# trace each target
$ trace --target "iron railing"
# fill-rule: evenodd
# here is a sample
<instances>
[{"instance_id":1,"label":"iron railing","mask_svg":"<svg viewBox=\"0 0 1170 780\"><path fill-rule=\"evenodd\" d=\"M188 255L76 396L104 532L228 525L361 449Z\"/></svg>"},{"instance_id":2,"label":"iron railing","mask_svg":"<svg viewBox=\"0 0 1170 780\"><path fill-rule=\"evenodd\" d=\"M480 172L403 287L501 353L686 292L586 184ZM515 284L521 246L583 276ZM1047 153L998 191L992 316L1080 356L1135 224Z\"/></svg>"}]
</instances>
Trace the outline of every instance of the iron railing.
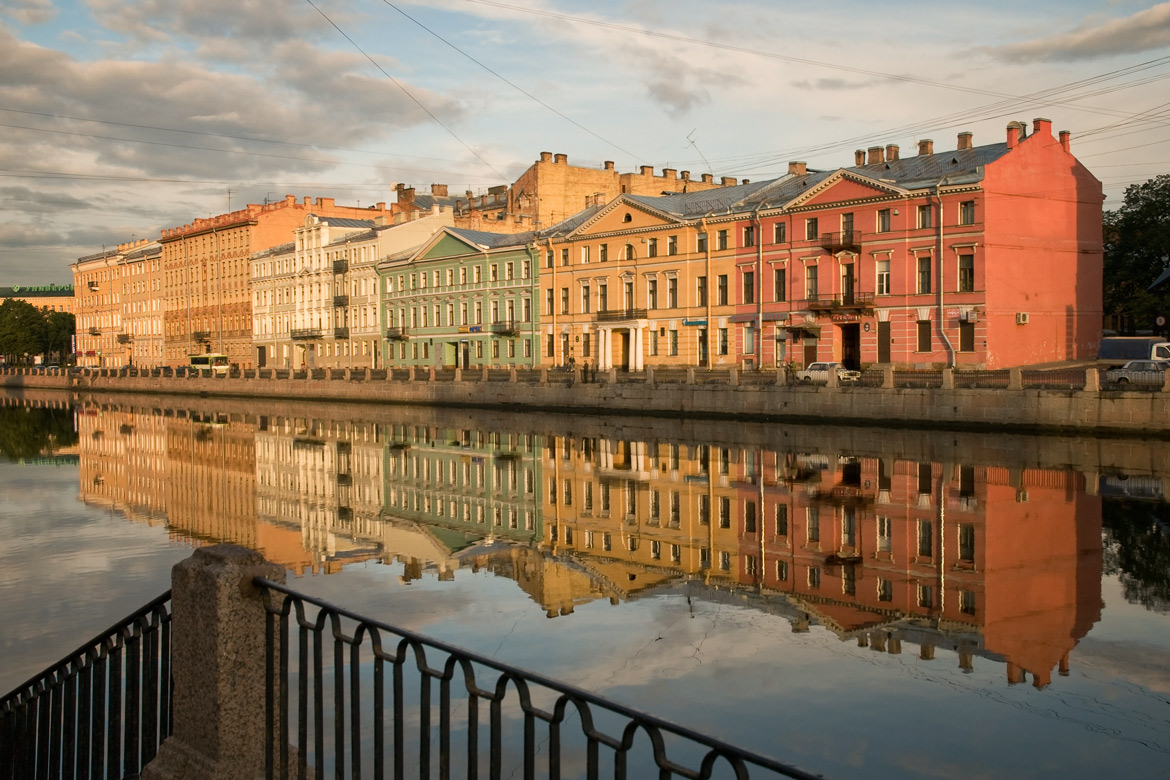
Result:
<instances>
[{"instance_id":1,"label":"iron railing","mask_svg":"<svg viewBox=\"0 0 1170 780\"><path fill-rule=\"evenodd\" d=\"M171 731L171 595L168 591L0 699L0 778L116 778L137 777Z\"/></svg>"},{"instance_id":2,"label":"iron railing","mask_svg":"<svg viewBox=\"0 0 1170 780\"><path fill-rule=\"evenodd\" d=\"M267 777L453 777L545 777L582 776L708 778L717 770L739 778L762 777L814 778L806 772L542 676L356 614L258 577L253 583L263 591L267 612ZM539 755L547 765L537 769Z\"/></svg>"}]
</instances>

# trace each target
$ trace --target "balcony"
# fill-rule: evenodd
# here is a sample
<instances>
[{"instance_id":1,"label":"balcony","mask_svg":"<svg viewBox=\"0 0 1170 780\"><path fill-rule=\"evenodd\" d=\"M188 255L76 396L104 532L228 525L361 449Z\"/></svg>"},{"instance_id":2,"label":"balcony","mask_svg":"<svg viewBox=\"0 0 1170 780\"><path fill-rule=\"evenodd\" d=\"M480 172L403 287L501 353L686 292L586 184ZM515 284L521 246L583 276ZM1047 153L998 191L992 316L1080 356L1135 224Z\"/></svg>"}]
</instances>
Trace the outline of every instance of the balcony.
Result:
<instances>
[{"instance_id":1,"label":"balcony","mask_svg":"<svg viewBox=\"0 0 1170 780\"><path fill-rule=\"evenodd\" d=\"M405 327L389 327L386 332L386 339L392 341L404 341L408 339L408 329Z\"/></svg>"},{"instance_id":2,"label":"balcony","mask_svg":"<svg viewBox=\"0 0 1170 780\"><path fill-rule=\"evenodd\" d=\"M835 252L849 250L859 250L861 246L861 231L849 230L822 234L815 240L823 248L830 252Z\"/></svg>"},{"instance_id":3,"label":"balcony","mask_svg":"<svg viewBox=\"0 0 1170 780\"><path fill-rule=\"evenodd\" d=\"M99 288L99 283L96 281L90 281L87 284L89 291L97 292Z\"/></svg>"},{"instance_id":4,"label":"balcony","mask_svg":"<svg viewBox=\"0 0 1170 780\"><path fill-rule=\"evenodd\" d=\"M210 331L192 331L192 340L199 342L209 342L211 338L211 334Z\"/></svg>"},{"instance_id":5,"label":"balcony","mask_svg":"<svg viewBox=\"0 0 1170 780\"><path fill-rule=\"evenodd\" d=\"M350 299L348 295L335 295L333 299L333 307L345 307L349 305L349 301Z\"/></svg>"},{"instance_id":6,"label":"balcony","mask_svg":"<svg viewBox=\"0 0 1170 780\"><path fill-rule=\"evenodd\" d=\"M132 335L127 333L119 333L116 338L117 342L121 344L128 344L132 342Z\"/></svg>"},{"instance_id":7,"label":"balcony","mask_svg":"<svg viewBox=\"0 0 1170 780\"><path fill-rule=\"evenodd\" d=\"M89 335L94 336L101 336L101 329L97 326L89 328Z\"/></svg>"},{"instance_id":8,"label":"balcony","mask_svg":"<svg viewBox=\"0 0 1170 780\"><path fill-rule=\"evenodd\" d=\"M333 260L333 274L345 274L349 269L349 265L348 260Z\"/></svg>"},{"instance_id":9,"label":"balcony","mask_svg":"<svg viewBox=\"0 0 1170 780\"><path fill-rule=\"evenodd\" d=\"M515 336L519 335L520 331L518 324L513 320L496 322L491 325L491 332L496 335L503 336Z\"/></svg>"},{"instance_id":10,"label":"balcony","mask_svg":"<svg viewBox=\"0 0 1170 780\"><path fill-rule=\"evenodd\" d=\"M806 306L809 311L861 310L872 310L874 301L874 293L867 293L854 292L842 295L810 295L807 300Z\"/></svg>"},{"instance_id":11,"label":"balcony","mask_svg":"<svg viewBox=\"0 0 1170 780\"><path fill-rule=\"evenodd\" d=\"M300 329L292 329L290 332L290 338L295 341L298 340L306 340L319 339L323 336L320 328L302 328Z\"/></svg>"},{"instance_id":12,"label":"balcony","mask_svg":"<svg viewBox=\"0 0 1170 780\"><path fill-rule=\"evenodd\" d=\"M347 473L338 473L336 476L337 484L340 486L350 486L353 484L352 475Z\"/></svg>"},{"instance_id":13,"label":"balcony","mask_svg":"<svg viewBox=\"0 0 1170 780\"><path fill-rule=\"evenodd\" d=\"M346 326L334 327L334 339L348 339L350 336L350 331L349 327Z\"/></svg>"},{"instance_id":14,"label":"balcony","mask_svg":"<svg viewBox=\"0 0 1170 780\"><path fill-rule=\"evenodd\" d=\"M647 317L647 309L641 308L638 309L632 308L614 310L602 311L597 312L597 322L613 322L644 319Z\"/></svg>"}]
</instances>

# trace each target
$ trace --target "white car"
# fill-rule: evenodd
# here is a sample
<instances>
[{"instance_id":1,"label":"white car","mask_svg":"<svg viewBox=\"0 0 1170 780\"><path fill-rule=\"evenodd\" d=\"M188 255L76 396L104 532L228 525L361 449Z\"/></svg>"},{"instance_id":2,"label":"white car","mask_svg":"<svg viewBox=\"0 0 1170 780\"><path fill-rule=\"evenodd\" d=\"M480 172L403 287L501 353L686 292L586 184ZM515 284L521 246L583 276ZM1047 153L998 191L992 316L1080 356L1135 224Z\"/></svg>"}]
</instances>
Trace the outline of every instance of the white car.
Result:
<instances>
[{"instance_id":1,"label":"white car","mask_svg":"<svg viewBox=\"0 0 1170 780\"><path fill-rule=\"evenodd\" d=\"M1170 368L1170 361L1162 360L1130 360L1121 367L1106 371L1104 375L1105 382L1119 385L1130 384L1160 385L1164 380L1164 372Z\"/></svg>"},{"instance_id":2,"label":"white car","mask_svg":"<svg viewBox=\"0 0 1170 780\"><path fill-rule=\"evenodd\" d=\"M827 384L830 371L836 371L838 382L843 383L857 382L861 375L859 371L847 369L841 362L816 362L809 364L806 368L796 372L796 381L805 384L818 383Z\"/></svg>"}]
</instances>

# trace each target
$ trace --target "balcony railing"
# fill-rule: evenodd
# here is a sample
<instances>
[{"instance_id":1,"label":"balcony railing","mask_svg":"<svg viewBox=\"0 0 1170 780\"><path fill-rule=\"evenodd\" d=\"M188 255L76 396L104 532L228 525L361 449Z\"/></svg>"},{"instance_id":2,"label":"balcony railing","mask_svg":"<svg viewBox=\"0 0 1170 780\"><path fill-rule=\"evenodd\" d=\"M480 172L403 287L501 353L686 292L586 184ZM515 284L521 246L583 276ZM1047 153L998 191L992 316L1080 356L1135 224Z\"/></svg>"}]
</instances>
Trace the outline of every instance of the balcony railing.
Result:
<instances>
[{"instance_id":1,"label":"balcony railing","mask_svg":"<svg viewBox=\"0 0 1170 780\"><path fill-rule=\"evenodd\" d=\"M814 294L808 296L806 305L809 310L822 310L826 311L848 309L866 310L873 308L874 298L874 293L853 292L848 294L840 295L820 295Z\"/></svg>"},{"instance_id":2,"label":"balcony railing","mask_svg":"<svg viewBox=\"0 0 1170 780\"><path fill-rule=\"evenodd\" d=\"M92 336L101 336L101 329L98 327L91 327L88 332Z\"/></svg>"},{"instance_id":3,"label":"balcony railing","mask_svg":"<svg viewBox=\"0 0 1170 780\"><path fill-rule=\"evenodd\" d=\"M520 333L520 329L518 325L515 321L509 320L507 321L496 322L491 325L491 331L493 334L507 336L515 336Z\"/></svg>"},{"instance_id":4,"label":"balcony railing","mask_svg":"<svg viewBox=\"0 0 1170 780\"><path fill-rule=\"evenodd\" d=\"M597 312L597 321L602 322L624 321L629 320L645 319L647 316L647 309L641 308L629 308L623 309L604 311Z\"/></svg>"},{"instance_id":5,"label":"balcony railing","mask_svg":"<svg viewBox=\"0 0 1170 780\"><path fill-rule=\"evenodd\" d=\"M333 274L343 274L347 272L349 268L348 260L333 260Z\"/></svg>"},{"instance_id":6,"label":"balcony railing","mask_svg":"<svg viewBox=\"0 0 1170 780\"><path fill-rule=\"evenodd\" d=\"M850 249L855 250L859 249L861 245L861 231L850 230L845 231L826 233L822 234L816 239L818 244L825 249L831 252L841 251Z\"/></svg>"},{"instance_id":7,"label":"balcony railing","mask_svg":"<svg viewBox=\"0 0 1170 780\"><path fill-rule=\"evenodd\" d=\"M193 331L192 336L193 340L202 342L206 342L210 341L211 335L210 331L204 331Z\"/></svg>"},{"instance_id":8,"label":"balcony railing","mask_svg":"<svg viewBox=\"0 0 1170 780\"><path fill-rule=\"evenodd\" d=\"M350 300L348 295L335 295L333 299L333 303L334 307L345 307L349 305L349 300Z\"/></svg>"},{"instance_id":9,"label":"balcony railing","mask_svg":"<svg viewBox=\"0 0 1170 780\"><path fill-rule=\"evenodd\" d=\"M126 344L131 343L132 339L132 335L127 333L119 333L116 338L117 342L121 344Z\"/></svg>"},{"instance_id":10,"label":"balcony railing","mask_svg":"<svg viewBox=\"0 0 1170 780\"><path fill-rule=\"evenodd\" d=\"M346 326L334 327L334 339L348 339L350 335L350 331L349 327Z\"/></svg>"},{"instance_id":11,"label":"balcony railing","mask_svg":"<svg viewBox=\"0 0 1170 780\"><path fill-rule=\"evenodd\" d=\"M318 339L322 337L322 332L320 328L304 328L300 329L292 329L290 332L290 336L292 340L305 340Z\"/></svg>"},{"instance_id":12,"label":"balcony railing","mask_svg":"<svg viewBox=\"0 0 1170 780\"><path fill-rule=\"evenodd\" d=\"M408 339L408 329L405 327L391 327L386 330L386 339L393 341L403 341Z\"/></svg>"},{"instance_id":13,"label":"balcony railing","mask_svg":"<svg viewBox=\"0 0 1170 780\"><path fill-rule=\"evenodd\" d=\"M88 289L91 291L97 291L99 288L99 283L96 281L89 281L87 284Z\"/></svg>"}]
</instances>

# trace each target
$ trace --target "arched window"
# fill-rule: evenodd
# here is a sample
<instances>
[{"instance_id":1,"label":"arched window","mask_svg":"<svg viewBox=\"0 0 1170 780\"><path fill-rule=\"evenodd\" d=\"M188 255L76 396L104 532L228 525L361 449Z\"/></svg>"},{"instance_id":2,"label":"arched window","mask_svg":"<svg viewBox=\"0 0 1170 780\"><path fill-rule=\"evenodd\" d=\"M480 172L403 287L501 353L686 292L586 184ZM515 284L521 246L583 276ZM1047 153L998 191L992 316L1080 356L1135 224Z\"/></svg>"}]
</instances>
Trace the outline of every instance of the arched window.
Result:
<instances>
[{"instance_id":1,"label":"arched window","mask_svg":"<svg viewBox=\"0 0 1170 780\"><path fill-rule=\"evenodd\" d=\"M635 259L634 248L633 244L625 244L625 260L631 260Z\"/></svg>"}]
</instances>

